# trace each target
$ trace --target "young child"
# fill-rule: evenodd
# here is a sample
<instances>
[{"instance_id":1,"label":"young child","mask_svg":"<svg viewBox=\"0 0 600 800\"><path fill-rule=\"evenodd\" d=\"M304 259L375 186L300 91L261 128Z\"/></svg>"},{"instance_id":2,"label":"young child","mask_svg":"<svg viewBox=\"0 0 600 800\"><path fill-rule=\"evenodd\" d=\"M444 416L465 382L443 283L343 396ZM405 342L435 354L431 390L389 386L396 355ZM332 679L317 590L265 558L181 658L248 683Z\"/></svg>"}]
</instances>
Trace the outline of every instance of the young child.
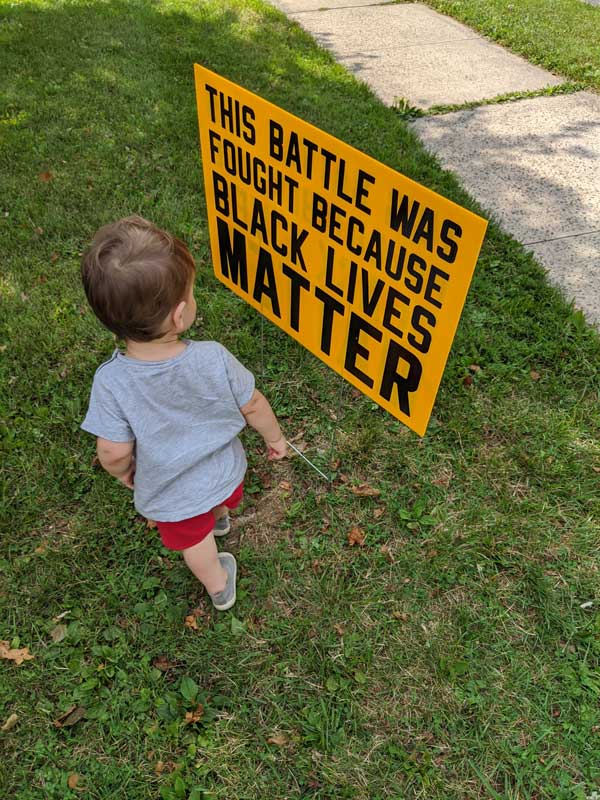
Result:
<instances>
[{"instance_id":1,"label":"young child","mask_svg":"<svg viewBox=\"0 0 600 800\"><path fill-rule=\"evenodd\" d=\"M185 243L135 215L99 229L82 261L82 279L88 301L99 320L125 342L125 352L116 351L95 373L87 416L80 427L96 436L98 459L105 469L133 491L135 507L143 516L156 521L164 546L182 551L185 562L207 590L216 609L225 611L235 604L237 564L232 553L218 552L214 536L224 536L230 529L228 510L240 505L247 462L238 434L248 423L265 439L269 459L284 459L288 448L277 420L266 398L255 388L253 375L216 341L195 342L179 338L195 321L196 307L194 296L195 263Z\"/></svg>"}]
</instances>

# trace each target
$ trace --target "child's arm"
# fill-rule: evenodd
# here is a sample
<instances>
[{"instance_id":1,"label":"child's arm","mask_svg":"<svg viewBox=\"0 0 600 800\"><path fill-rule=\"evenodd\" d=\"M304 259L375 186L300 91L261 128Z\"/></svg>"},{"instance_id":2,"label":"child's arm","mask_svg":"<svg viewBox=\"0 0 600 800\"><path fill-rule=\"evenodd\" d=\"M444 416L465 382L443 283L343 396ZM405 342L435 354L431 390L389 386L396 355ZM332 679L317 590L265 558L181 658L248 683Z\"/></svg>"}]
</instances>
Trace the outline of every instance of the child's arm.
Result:
<instances>
[{"instance_id":1,"label":"child's arm","mask_svg":"<svg viewBox=\"0 0 600 800\"><path fill-rule=\"evenodd\" d=\"M98 458L103 468L129 488L133 489L133 485L135 469L135 459L133 455L135 443L135 441L127 442L114 442L98 437L97 440L97 452Z\"/></svg>"},{"instance_id":2,"label":"child's arm","mask_svg":"<svg viewBox=\"0 0 600 800\"><path fill-rule=\"evenodd\" d=\"M288 451L286 442L277 419L270 405L262 393L255 389L250 401L240 409L247 423L262 435L268 448L268 460L282 459L287 455Z\"/></svg>"}]
</instances>

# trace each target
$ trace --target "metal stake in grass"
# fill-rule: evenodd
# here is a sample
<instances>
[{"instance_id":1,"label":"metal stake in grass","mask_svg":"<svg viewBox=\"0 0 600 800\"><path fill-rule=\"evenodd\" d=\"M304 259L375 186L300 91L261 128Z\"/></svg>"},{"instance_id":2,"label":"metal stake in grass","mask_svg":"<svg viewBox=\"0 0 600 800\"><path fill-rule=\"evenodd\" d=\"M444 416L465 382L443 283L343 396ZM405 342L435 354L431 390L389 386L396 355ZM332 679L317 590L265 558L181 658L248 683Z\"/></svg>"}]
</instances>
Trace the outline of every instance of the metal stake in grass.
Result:
<instances>
[{"instance_id":1,"label":"metal stake in grass","mask_svg":"<svg viewBox=\"0 0 600 800\"><path fill-rule=\"evenodd\" d=\"M297 448L290 442L286 440L287 444L299 455L322 477L329 482L332 482L332 478L327 476L317 467Z\"/></svg>"}]
</instances>

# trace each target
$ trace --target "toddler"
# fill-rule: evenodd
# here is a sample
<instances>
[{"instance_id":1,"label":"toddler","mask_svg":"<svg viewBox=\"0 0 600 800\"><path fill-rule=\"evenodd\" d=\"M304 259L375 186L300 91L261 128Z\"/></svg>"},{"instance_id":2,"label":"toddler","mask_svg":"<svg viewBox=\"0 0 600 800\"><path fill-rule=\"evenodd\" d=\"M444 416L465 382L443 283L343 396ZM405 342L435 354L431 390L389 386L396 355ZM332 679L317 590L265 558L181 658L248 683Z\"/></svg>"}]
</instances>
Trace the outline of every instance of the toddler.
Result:
<instances>
[{"instance_id":1,"label":"toddler","mask_svg":"<svg viewBox=\"0 0 600 800\"><path fill-rule=\"evenodd\" d=\"M196 307L194 296L195 262L184 243L140 217L132 216L99 229L82 261L82 280L88 300L99 321L125 342L125 353L118 350L95 373L87 416L80 427L97 437L97 454L102 467L134 491L134 505L141 515L156 521L163 544L169 549L182 551L185 562L207 590L216 609L223 611L232 607L236 599L236 560L231 553L217 551L215 536L224 536L230 529L228 510L237 507L242 499L246 459L238 434L248 423L265 439L269 459L281 459L287 455L287 446L278 422L266 398L256 389L253 375L223 346L213 341L197 342L179 338L195 321Z\"/></svg>"}]
</instances>

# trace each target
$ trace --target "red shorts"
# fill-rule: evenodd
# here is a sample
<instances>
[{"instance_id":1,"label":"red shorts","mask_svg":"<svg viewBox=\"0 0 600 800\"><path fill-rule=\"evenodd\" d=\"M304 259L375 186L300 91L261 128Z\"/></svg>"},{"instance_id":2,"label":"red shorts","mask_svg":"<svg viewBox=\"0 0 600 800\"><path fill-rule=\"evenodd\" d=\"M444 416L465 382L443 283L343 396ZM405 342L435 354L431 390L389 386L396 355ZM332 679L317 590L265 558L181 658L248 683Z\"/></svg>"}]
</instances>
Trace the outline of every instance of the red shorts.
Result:
<instances>
[{"instance_id":1,"label":"red shorts","mask_svg":"<svg viewBox=\"0 0 600 800\"><path fill-rule=\"evenodd\" d=\"M187 519L173 522L164 522L156 521L163 545L172 550L183 550L191 547L201 542L215 527L215 516L212 510ZM224 505L230 509L237 508L243 499L243 481L235 490L231 496L217 505Z\"/></svg>"}]
</instances>

